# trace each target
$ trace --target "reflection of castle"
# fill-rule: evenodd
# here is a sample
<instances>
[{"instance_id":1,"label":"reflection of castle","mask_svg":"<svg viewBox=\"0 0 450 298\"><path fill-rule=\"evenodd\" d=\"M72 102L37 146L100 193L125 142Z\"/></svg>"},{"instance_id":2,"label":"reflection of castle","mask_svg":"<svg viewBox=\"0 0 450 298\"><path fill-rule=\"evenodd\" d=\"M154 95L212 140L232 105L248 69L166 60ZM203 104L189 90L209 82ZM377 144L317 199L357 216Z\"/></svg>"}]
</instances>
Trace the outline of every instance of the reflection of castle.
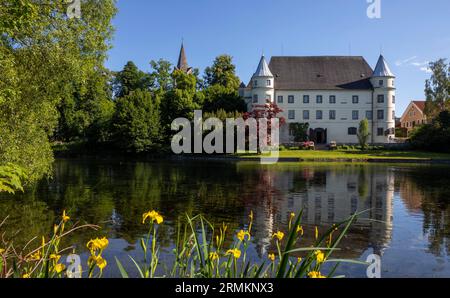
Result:
<instances>
[{"instance_id":1,"label":"reflection of castle","mask_svg":"<svg viewBox=\"0 0 450 298\"><path fill-rule=\"evenodd\" d=\"M344 241L351 251L363 251L369 247L373 248L374 253L382 255L382 251L389 243L391 238L393 218L394 174L388 170L372 172L369 168L362 168L352 167L333 170L322 170L315 168L307 168L284 171L268 170L265 176L265 186L271 189L265 195L255 208L255 239L259 239L257 245L258 253L262 255L267 254L273 232L278 229L287 230L286 224L291 212L297 212L303 209L303 225L308 226L330 227L330 225L344 220L356 212L368 211L361 215L351 231Z\"/></svg>"}]
</instances>

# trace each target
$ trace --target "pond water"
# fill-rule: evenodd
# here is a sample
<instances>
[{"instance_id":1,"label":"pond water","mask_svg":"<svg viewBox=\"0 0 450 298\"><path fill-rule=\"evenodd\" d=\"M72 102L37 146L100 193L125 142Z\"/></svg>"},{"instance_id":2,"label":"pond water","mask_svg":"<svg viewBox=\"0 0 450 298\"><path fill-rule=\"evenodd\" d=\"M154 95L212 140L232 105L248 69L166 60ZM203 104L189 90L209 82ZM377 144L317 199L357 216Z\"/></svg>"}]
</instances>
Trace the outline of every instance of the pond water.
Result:
<instances>
[{"instance_id":1,"label":"pond water","mask_svg":"<svg viewBox=\"0 0 450 298\"><path fill-rule=\"evenodd\" d=\"M107 277L119 277L114 259L116 255L133 274L133 266L128 256L142 259L138 240L147 230L141 225L142 213L155 208L165 216L165 222L160 231L163 258L170 263L170 252L176 236L174 227L177 219L188 214L194 215L201 214L216 224L227 223L231 230L244 228L248 221L248 214L253 210L255 219L250 255L253 260L267 259L267 253L276 251L270 236L278 230L286 230L290 212L304 210L305 244L313 238L315 227L324 230L334 223L345 219L355 212L367 210L358 220L343 240L335 257L363 260L375 253L382 257L382 277L450 277L450 166L414 165L334 164L283 164L268 166L245 162L213 162L185 161L139 162L84 159L80 160L59 159L55 163L53 177L40 182L36 188L21 195L0 197L0 219L9 216L1 231L14 236L14 243L19 246L28 242L32 237L49 234L63 209L67 209L72 219L102 226L100 231L83 230L76 233L69 240L86 259L85 243L93 237L107 236L111 243L105 255L109 264L105 273ZM348 264L339 267L338 273L351 277L366 277L366 268L360 265Z\"/></svg>"}]
</instances>

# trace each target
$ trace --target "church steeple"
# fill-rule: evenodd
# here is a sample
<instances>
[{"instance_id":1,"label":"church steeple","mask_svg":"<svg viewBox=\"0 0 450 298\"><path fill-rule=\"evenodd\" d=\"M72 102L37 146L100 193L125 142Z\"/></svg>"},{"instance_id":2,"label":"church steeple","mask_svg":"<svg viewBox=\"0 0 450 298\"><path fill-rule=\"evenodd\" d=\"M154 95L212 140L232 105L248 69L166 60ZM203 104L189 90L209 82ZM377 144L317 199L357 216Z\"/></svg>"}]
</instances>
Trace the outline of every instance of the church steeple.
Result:
<instances>
[{"instance_id":1,"label":"church steeple","mask_svg":"<svg viewBox=\"0 0 450 298\"><path fill-rule=\"evenodd\" d=\"M182 42L179 57L178 62L176 68L178 70L180 70L188 74L191 74L192 72L192 68L188 66L187 59L184 46L184 42Z\"/></svg>"}]
</instances>

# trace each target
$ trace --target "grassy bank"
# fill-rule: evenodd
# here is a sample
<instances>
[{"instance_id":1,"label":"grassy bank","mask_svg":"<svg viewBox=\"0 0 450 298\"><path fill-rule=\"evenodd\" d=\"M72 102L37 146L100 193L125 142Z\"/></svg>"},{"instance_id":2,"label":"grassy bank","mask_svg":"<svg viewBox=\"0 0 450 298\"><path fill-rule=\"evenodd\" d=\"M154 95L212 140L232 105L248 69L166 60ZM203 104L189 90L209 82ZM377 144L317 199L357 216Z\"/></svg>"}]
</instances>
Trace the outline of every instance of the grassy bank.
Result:
<instances>
[{"instance_id":1,"label":"grassy bank","mask_svg":"<svg viewBox=\"0 0 450 298\"><path fill-rule=\"evenodd\" d=\"M296 158L305 161L319 161L324 160L328 161L351 160L363 161L378 160L415 160L419 161L434 160L450 160L450 154L446 153L440 153L416 151L400 151L378 150L369 151L351 150L321 151L293 150L287 150L283 151L280 151L280 158ZM256 155L240 155L240 157L251 158L259 158L264 156Z\"/></svg>"}]
</instances>

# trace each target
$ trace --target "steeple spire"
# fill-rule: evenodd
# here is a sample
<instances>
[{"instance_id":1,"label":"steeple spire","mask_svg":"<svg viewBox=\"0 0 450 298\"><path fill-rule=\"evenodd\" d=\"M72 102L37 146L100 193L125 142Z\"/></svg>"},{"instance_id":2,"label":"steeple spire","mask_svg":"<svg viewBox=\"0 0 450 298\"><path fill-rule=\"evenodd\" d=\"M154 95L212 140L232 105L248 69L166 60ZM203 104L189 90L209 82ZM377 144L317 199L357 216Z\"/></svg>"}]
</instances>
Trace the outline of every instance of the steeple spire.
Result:
<instances>
[{"instance_id":1,"label":"steeple spire","mask_svg":"<svg viewBox=\"0 0 450 298\"><path fill-rule=\"evenodd\" d=\"M373 75L373 77L395 77L395 76L390 69L383 55L380 55L379 59L375 68Z\"/></svg>"},{"instance_id":2,"label":"steeple spire","mask_svg":"<svg viewBox=\"0 0 450 298\"><path fill-rule=\"evenodd\" d=\"M273 75L270 70L264 55L262 55L262 56L257 69L253 76L256 77L273 77Z\"/></svg>"},{"instance_id":3,"label":"steeple spire","mask_svg":"<svg viewBox=\"0 0 450 298\"><path fill-rule=\"evenodd\" d=\"M184 46L184 41L182 41L179 57L176 69L179 70L180 70L188 74L192 73L192 68L189 67L187 61L187 59Z\"/></svg>"}]
</instances>

